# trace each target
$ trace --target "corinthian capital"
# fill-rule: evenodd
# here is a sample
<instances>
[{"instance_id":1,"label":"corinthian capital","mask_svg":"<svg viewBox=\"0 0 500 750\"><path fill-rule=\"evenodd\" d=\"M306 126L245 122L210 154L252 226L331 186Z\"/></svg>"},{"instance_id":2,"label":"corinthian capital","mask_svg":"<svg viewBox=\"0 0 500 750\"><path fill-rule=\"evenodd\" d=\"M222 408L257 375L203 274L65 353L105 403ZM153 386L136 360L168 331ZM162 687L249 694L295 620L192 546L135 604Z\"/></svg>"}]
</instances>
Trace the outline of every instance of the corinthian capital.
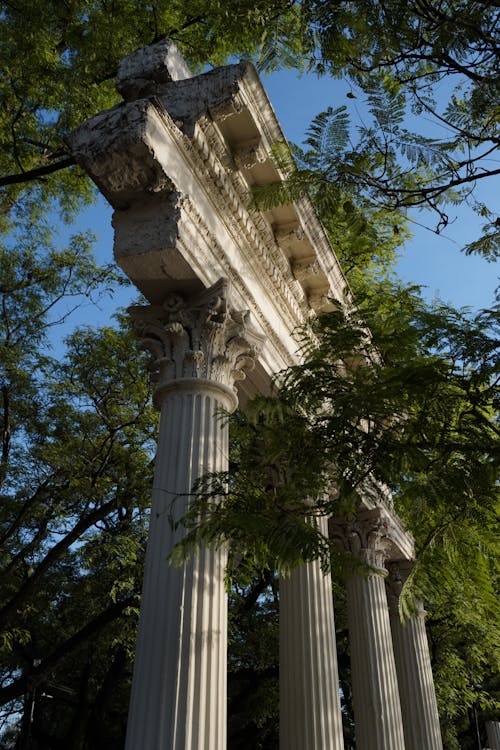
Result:
<instances>
[{"instance_id":1,"label":"corinthian capital","mask_svg":"<svg viewBox=\"0 0 500 750\"><path fill-rule=\"evenodd\" d=\"M158 390L176 381L193 379L209 381L234 390L235 381L245 379L245 370L252 369L263 339L249 328L249 312L232 310L228 303L228 282L223 278L211 287L186 299L175 293L168 294L162 305L136 306L128 308L137 332L142 339L143 345L152 355L151 371Z\"/></svg>"},{"instance_id":2,"label":"corinthian capital","mask_svg":"<svg viewBox=\"0 0 500 750\"><path fill-rule=\"evenodd\" d=\"M332 518L329 523L331 536L336 540L338 545L372 567L376 568L383 574L388 573L383 566L387 561L402 557L403 554L412 557L413 549L413 541L409 534L402 531L401 523L397 517L381 505L371 509L359 510L355 517Z\"/></svg>"}]
</instances>

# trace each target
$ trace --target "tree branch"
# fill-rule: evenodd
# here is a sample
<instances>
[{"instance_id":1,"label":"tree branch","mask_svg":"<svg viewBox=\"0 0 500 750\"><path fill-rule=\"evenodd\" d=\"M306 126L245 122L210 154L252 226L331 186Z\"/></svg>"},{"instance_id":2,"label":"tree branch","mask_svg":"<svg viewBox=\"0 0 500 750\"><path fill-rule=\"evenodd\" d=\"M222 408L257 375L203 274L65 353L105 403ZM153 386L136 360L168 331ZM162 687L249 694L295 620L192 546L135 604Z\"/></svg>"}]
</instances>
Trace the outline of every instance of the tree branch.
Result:
<instances>
[{"instance_id":1,"label":"tree branch","mask_svg":"<svg viewBox=\"0 0 500 750\"><path fill-rule=\"evenodd\" d=\"M96 508L87 515L80 519L73 528L63 539L53 546L37 566L32 574L24 583L12 598L4 605L0 611L0 620L3 628L10 620L16 613L18 608L25 600L32 590L38 583L38 581L54 562L60 558L75 541L86 531L98 521L116 509L116 499L114 498L103 505Z\"/></svg>"},{"instance_id":2,"label":"tree branch","mask_svg":"<svg viewBox=\"0 0 500 750\"><path fill-rule=\"evenodd\" d=\"M28 674L26 673L6 686L0 689L0 706L19 697L25 693L29 683L40 684L61 661L65 657L115 619L129 606L133 604L136 594L130 595L123 600L112 604L68 639L59 645Z\"/></svg>"},{"instance_id":3,"label":"tree branch","mask_svg":"<svg viewBox=\"0 0 500 750\"><path fill-rule=\"evenodd\" d=\"M0 187L14 184L18 184L35 180L40 179L47 175L61 170L74 165L78 162L72 157L68 157L52 164L30 170L20 173L8 175L0 178Z\"/></svg>"}]
</instances>

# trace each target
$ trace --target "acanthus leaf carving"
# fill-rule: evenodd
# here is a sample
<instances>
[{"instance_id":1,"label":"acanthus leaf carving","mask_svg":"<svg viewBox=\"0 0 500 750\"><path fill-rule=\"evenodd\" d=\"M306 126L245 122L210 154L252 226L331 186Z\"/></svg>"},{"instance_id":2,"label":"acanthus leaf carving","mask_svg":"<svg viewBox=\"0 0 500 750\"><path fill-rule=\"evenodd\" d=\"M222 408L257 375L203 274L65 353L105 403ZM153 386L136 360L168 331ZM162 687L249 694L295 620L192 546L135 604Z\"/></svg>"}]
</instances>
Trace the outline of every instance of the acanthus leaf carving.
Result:
<instances>
[{"instance_id":1,"label":"acanthus leaf carving","mask_svg":"<svg viewBox=\"0 0 500 750\"><path fill-rule=\"evenodd\" d=\"M394 560L386 563L388 574L385 580L388 604L391 612L399 617L399 600L404 586L411 574L415 566L415 560L400 559L402 560ZM414 596L412 600L416 615L425 617L426 612L422 601Z\"/></svg>"},{"instance_id":2,"label":"acanthus leaf carving","mask_svg":"<svg viewBox=\"0 0 500 750\"><path fill-rule=\"evenodd\" d=\"M395 550L398 545L400 532L396 519L381 506L370 509L362 509L353 517L332 518L329 523L330 533L339 546L363 562L377 570L381 575L387 575L387 571L384 567L385 563L394 558Z\"/></svg>"},{"instance_id":3,"label":"acanthus leaf carving","mask_svg":"<svg viewBox=\"0 0 500 750\"><path fill-rule=\"evenodd\" d=\"M323 312L330 304L330 300L326 292L310 291L307 296L308 302L310 306L314 311L319 312Z\"/></svg>"},{"instance_id":4,"label":"acanthus leaf carving","mask_svg":"<svg viewBox=\"0 0 500 750\"><path fill-rule=\"evenodd\" d=\"M216 121L222 122L229 118L239 114L243 109L243 104L239 96L233 93L232 96L210 107L209 110L211 117Z\"/></svg>"},{"instance_id":5,"label":"acanthus leaf carving","mask_svg":"<svg viewBox=\"0 0 500 750\"><path fill-rule=\"evenodd\" d=\"M180 380L192 379L209 381L233 389L236 381L245 378L245 372L253 367L264 338L250 329L248 311L233 311L228 302L228 283L226 279L221 279L211 287L187 299L176 293L168 294L162 305L141 306L129 308L136 330L152 357L151 370L153 379L157 384L157 389Z\"/></svg>"}]
</instances>

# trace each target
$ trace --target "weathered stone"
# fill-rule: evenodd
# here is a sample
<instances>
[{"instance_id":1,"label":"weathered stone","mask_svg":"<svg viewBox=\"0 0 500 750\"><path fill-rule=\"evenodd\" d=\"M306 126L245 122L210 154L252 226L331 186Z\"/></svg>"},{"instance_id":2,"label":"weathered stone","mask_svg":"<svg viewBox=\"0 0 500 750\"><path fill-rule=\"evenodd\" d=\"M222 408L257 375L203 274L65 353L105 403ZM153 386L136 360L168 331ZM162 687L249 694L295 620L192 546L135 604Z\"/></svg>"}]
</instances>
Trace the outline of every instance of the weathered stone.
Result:
<instances>
[{"instance_id":1,"label":"weathered stone","mask_svg":"<svg viewBox=\"0 0 500 750\"><path fill-rule=\"evenodd\" d=\"M168 557L175 543L182 538L183 528L172 526L172 519L180 521L188 508L194 483L206 473L225 471L228 465L228 427L220 411L231 411L238 405L234 384L253 364L260 340L248 329L248 314L231 310L228 304L228 284L223 280L186 302L178 295L169 295L162 306L134 307L131 312L137 330L153 359L152 367L156 383L155 402L161 413L150 526L143 586L140 623L128 724L126 750L161 748L172 750L223 750L226 742L227 600L224 582L226 550L203 550L193 555L180 569L169 566Z\"/></svg>"},{"instance_id":2,"label":"weathered stone","mask_svg":"<svg viewBox=\"0 0 500 750\"><path fill-rule=\"evenodd\" d=\"M405 559L410 560L414 559L415 550L413 537L405 530L400 520L392 510L382 505L361 508L354 516L331 518L329 522L330 536L336 539L340 546L361 559L365 559L366 563L381 570L385 576L384 561Z\"/></svg>"},{"instance_id":3,"label":"weathered stone","mask_svg":"<svg viewBox=\"0 0 500 750\"><path fill-rule=\"evenodd\" d=\"M257 354L263 342L261 337L249 327L249 311L233 311L228 304L228 281L223 278L209 289L197 293L186 300L178 292L167 295L162 305L134 306L129 309L136 330L152 357L152 370L155 374L156 389L155 398L160 405L165 389L175 388L179 382L193 379L206 381L233 392L233 410L238 403L234 383L245 378L245 371L253 369Z\"/></svg>"},{"instance_id":4,"label":"weathered stone","mask_svg":"<svg viewBox=\"0 0 500 750\"><path fill-rule=\"evenodd\" d=\"M140 48L121 60L118 69L116 81L116 88L127 102L157 94L162 84L191 77L191 73L175 44L170 40L166 39L155 44Z\"/></svg>"},{"instance_id":5,"label":"weathered stone","mask_svg":"<svg viewBox=\"0 0 500 750\"><path fill-rule=\"evenodd\" d=\"M186 70L177 76L167 58L172 48L161 44L149 54L146 50L128 57L120 69L120 87L131 81L128 97L139 96L91 119L71 134L67 140L77 161L86 169L115 209L115 259L148 300L156 305L172 290L188 295L209 286L222 276L231 279L235 308L248 307L266 342L257 370L244 387L249 389L255 378L264 384L278 371L297 360L297 345L292 333L307 321L313 309L308 302L308 294L315 305L323 305L328 296L343 301L346 282L323 230L307 200L266 213L249 207L249 186L281 179L271 155L273 143L285 139L254 69L248 63L229 66L186 79ZM291 267L295 258L313 257L317 265L313 281L296 282ZM302 228L289 248L277 244L275 238L294 225ZM148 69L141 72L139 61L148 59ZM150 88L132 88L144 79Z\"/></svg>"}]
</instances>

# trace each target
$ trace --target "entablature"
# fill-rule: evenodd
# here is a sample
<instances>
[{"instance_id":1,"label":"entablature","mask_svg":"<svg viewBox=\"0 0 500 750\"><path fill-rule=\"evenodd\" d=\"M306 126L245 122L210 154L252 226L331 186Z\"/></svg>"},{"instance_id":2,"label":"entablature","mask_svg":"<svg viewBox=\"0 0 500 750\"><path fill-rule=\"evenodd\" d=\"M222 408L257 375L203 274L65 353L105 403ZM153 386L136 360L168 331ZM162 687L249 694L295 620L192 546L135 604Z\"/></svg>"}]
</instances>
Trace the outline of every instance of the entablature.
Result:
<instances>
[{"instance_id":1,"label":"entablature","mask_svg":"<svg viewBox=\"0 0 500 750\"><path fill-rule=\"evenodd\" d=\"M239 63L192 76L172 43L163 42L129 55L120 65L117 86L126 101L88 121L70 135L68 141L77 160L83 165L115 210L113 220L115 231L114 251L117 262L151 304L159 304L170 291L191 294L223 277L230 279L235 308L247 307L267 340L261 356L261 365L269 377L297 360L294 332L315 313L328 308L332 299L342 302L347 284L327 237L308 200L266 211L259 210L250 199L251 189L285 178L273 158L273 146L285 138L257 74L249 63Z\"/></svg>"}]
</instances>

